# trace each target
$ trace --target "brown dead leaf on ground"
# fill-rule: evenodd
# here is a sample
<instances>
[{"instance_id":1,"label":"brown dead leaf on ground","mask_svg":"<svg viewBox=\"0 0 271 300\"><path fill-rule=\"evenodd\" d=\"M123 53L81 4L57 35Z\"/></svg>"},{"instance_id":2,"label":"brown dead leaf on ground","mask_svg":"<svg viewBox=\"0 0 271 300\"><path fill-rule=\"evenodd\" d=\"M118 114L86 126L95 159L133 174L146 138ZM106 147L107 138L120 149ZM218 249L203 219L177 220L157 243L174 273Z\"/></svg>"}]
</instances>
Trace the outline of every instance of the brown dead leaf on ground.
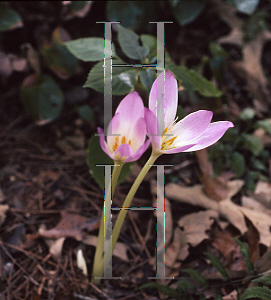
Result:
<instances>
[{"instance_id":1,"label":"brown dead leaf on ground","mask_svg":"<svg viewBox=\"0 0 271 300\"><path fill-rule=\"evenodd\" d=\"M209 238L208 234L205 231L210 230L212 225L219 215L218 215L217 211L213 210L205 210L207 211L202 211L195 213L190 214L183 217L178 221L178 225L182 232L181 237L182 243L181 241L182 247L180 250L179 259L184 259L188 254L188 249L190 245L194 247L201 243L204 240Z\"/></svg>"},{"instance_id":2,"label":"brown dead leaf on ground","mask_svg":"<svg viewBox=\"0 0 271 300\"><path fill-rule=\"evenodd\" d=\"M242 47L243 58L242 61L234 61L230 63L233 69L235 74L246 80L247 85L247 89L251 92L254 97L254 101L258 101L262 104L260 106L263 112L269 111L267 103L270 102L270 94L267 88L268 82L267 80L261 64L263 47L267 41L271 40L271 32L267 30L261 32L251 41L247 43L243 43L243 30L242 32L243 21L237 17L237 11L233 6L226 2L218 1L213 1L212 3L214 10L219 16L224 21L231 27L231 31L228 35L218 39L218 43L223 44L227 43L236 45Z\"/></svg>"},{"instance_id":3,"label":"brown dead leaf on ground","mask_svg":"<svg viewBox=\"0 0 271 300\"><path fill-rule=\"evenodd\" d=\"M212 245L224 256L226 260L225 265L228 269L237 271L245 269L245 264L244 257L241 253L240 251L240 247L229 232L225 231L215 231L215 232L212 239Z\"/></svg>"},{"instance_id":4,"label":"brown dead leaf on ground","mask_svg":"<svg viewBox=\"0 0 271 300\"><path fill-rule=\"evenodd\" d=\"M214 179L213 172L212 164L208 159L208 153L206 148L199 151L196 151L196 154L201 171L201 173L199 176L203 184L204 188L204 190L209 197L214 200L219 201L226 198L227 194L227 184L228 180L232 178L233 174L230 173L222 174Z\"/></svg>"},{"instance_id":5,"label":"brown dead leaf on ground","mask_svg":"<svg viewBox=\"0 0 271 300\"><path fill-rule=\"evenodd\" d=\"M72 237L79 241L82 241L86 235L86 231L91 231L99 228L100 222L100 218L89 218L82 216L78 214L72 214L62 210L61 215L61 219L59 223L53 228L48 230L40 230L40 236L51 239L57 239L61 237Z\"/></svg>"}]
</instances>

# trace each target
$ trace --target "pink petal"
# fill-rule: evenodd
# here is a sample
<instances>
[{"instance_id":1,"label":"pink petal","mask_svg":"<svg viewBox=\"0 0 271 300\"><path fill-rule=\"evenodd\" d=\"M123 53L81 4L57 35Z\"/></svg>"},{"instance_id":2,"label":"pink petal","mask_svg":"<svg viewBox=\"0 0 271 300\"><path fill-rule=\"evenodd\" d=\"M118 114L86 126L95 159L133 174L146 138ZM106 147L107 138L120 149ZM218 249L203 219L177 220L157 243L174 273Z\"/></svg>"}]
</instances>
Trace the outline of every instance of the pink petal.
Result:
<instances>
[{"instance_id":1,"label":"pink petal","mask_svg":"<svg viewBox=\"0 0 271 300\"><path fill-rule=\"evenodd\" d=\"M146 138L146 123L144 118L141 118L137 120L137 121L131 129L127 137L127 144L130 139L131 141L131 146L134 153L139 147L141 147L144 142Z\"/></svg>"},{"instance_id":2,"label":"pink petal","mask_svg":"<svg viewBox=\"0 0 271 300\"><path fill-rule=\"evenodd\" d=\"M100 145L102 149L109 157L113 159L113 157L109 151L107 147L107 145L105 141L104 133L102 129L98 127L97 130L100 135L99 137Z\"/></svg>"},{"instance_id":3,"label":"pink petal","mask_svg":"<svg viewBox=\"0 0 271 300\"><path fill-rule=\"evenodd\" d=\"M119 159L124 161L126 159L132 156L133 153L130 145L128 144L123 144L119 146L113 154L114 160L119 160Z\"/></svg>"},{"instance_id":4,"label":"pink petal","mask_svg":"<svg viewBox=\"0 0 271 300\"><path fill-rule=\"evenodd\" d=\"M193 144L194 142L193 140L197 137L201 135L207 128L211 121L213 115L212 111L200 110L186 116L186 117L176 124L174 128L170 133L177 137L178 138L174 141L176 145Z\"/></svg>"},{"instance_id":5,"label":"pink petal","mask_svg":"<svg viewBox=\"0 0 271 300\"><path fill-rule=\"evenodd\" d=\"M147 133L151 141L153 148L160 150L161 148L161 138L160 134L157 134L157 119L155 115L152 111L147 108L145 108L145 119L147 131Z\"/></svg>"},{"instance_id":6,"label":"pink petal","mask_svg":"<svg viewBox=\"0 0 271 300\"><path fill-rule=\"evenodd\" d=\"M215 143L216 142L223 136L227 129L234 126L231 122L227 121L218 121L220 122L216 122L209 124L208 128L205 130L203 134L192 141L195 145L193 146L189 149L182 151L184 152L195 151L203 149Z\"/></svg>"},{"instance_id":7,"label":"pink petal","mask_svg":"<svg viewBox=\"0 0 271 300\"><path fill-rule=\"evenodd\" d=\"M160 103L164 96L164 104L165 128L170 126L173 122L175 118L177 109L178 101L178 92L177 81L174 77L173 74L166 70L165 71L165 77L162 72L155 81L151 89L149 99L149 109L156 114L156 106L157 106L156 102ZM162 84L164 84L164 93L163 88ZM160 86L157 86L157 82L158 84Z\"/></svg>"},{"instance_id":8,"label":"pink petal","mask_svg":"<svg viewBox=\"0 0 271 300\"><path fill-rule=\"evenodd\" d=\"M120 113L122 117L122 121L124 122L129 121L129 123L130 123L139 118L143 118L144 116L144 107L143 102L140 96L139 96L137 92L133 92L124 97L123 99L120 103L117 109L115 114Z\"/></svg>"},{"instance_id":9,"label":"pink petal","mask_svg":"<svg viewBox=\"0 0 271 300\"><path fill-rule=\"evenodd\" d=\"M112 149L115 142L116 134L120 134L119 138L122 139L120 138L124 135L123 131L123 127L121 121L121 116L118 112L117 114L115 114L109 123L107 131L107 142L109 149Z\"/></svg>"},{"instance_id":10,"label":"pink petal","mask_svg":"<svg viewBox=\"0 0 271 300\"><path fill-rule=\"evenodd\" d=\"M150 140L147 140L135 153L125 160L124 159L125 164L126 162L130 162L138 160L147 149L148 148L150 144Z\"/></svg>"},{"instance_id":11,"label":"pink petal","mask_svg":"<svg viewBox=\"0 0 271 300\"><path fill-rule=\"evenodd\" d=\"M163 150L161 151L165 154L172 154L181 152L190 151L190 148L194 146L196 144L188 144L190 145L186 145L179 147L168 150Z\"/></svg>"}]
</instances>

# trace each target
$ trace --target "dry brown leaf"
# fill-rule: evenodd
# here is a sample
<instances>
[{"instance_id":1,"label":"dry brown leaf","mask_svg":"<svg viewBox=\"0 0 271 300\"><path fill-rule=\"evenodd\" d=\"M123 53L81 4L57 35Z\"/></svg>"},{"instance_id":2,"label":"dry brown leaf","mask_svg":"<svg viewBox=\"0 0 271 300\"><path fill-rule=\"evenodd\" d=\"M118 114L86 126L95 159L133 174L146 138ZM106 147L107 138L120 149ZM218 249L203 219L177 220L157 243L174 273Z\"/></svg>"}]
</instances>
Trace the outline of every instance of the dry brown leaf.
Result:
<instances>
[{"instance_id":1,"label":"dry brown leaf","mask_svg":"<svg viewBox=\"0 0 271 300\"><path fill-rule=\"evenodd\" d=\"M271 236L270 232L271 222L271 216L267 215L266 213L260 212L243 207L239 207L241 211L252 223L258 231L260 240L259 242L268 247L271 245Z\"/></svg>"},{"instance_id":2,"label":"dry brown leaf","mask_svg":"<svg viewBox=\"0 0 271 300\"><path fill-rule=\"evenodd\" d=\"M257 35L253 40L247 43L243 43L243 30L242 32L243 21L236 16L237 11L233 6L226 2L218 1L213 1L212 6L221 19L225 21L231 28L231 32L227 35L218 39L218 43L228 43L243 47L243 57L242 61L235 61L231 63L234 68L234 72L239 74L241 78L245 78L247 83L247 87L255 98L261 103L262 111L267 111L268 107L266 103L270 98L270 94L267 88L268 82L261 64L263 47L264 47L265 43L271 39L271 32L266 30L259 33Z\"/></svg>"},{"instance_id":3,"label":"dry brown leaf","mask_svg":"<svg viewBox=\"0 0 271 300\"><path fill-rule=\"evenodd\" d=\"M227 183L228 192L227 199L217 202L209 198L203 191L203 185L196 185L192 187L182 187L172 183L167 184L165 188L165 193L167 197L172 199L194 205L203 207L207 209L211 209L217 211L232 223L235 227L239 229L241 233L246 233L247 229L245 222L244 216L237 205L233 203L230 199L241 189L244 183L242 180L234 180Z\"/></svg>"},{"instance_id":4,"label":"dry brown leaf","mask_svg":"<svg viewBox=\"0 0 271 300\"><path fill-rule=\"evenodd\" d=\"M61 237L72 237L79 241L82 241L86 235L86 231L91 231L99 228L100 222L100 218L87 218L78 214L73 214L65 211L61 211L61 219L59 223L53 228L49 230L40 230L40 236L51 239L57 239Z\"/></svg>"},{"instance_id":5,"label":"dry brown leaf","mask_svg":"<svg viewBox=\"0 0 271 300\"><path fill-rule=\"evenodd\" d=\"M9 206L5 204L1 204L0 207L0 225L5 221L6 215L7 210L8 212Z\"/></svg>"},{"instance_id":6,"label":"dry brown leaf","mask_svg":"<svg viewBox=\"0 0 271 300\"><path fill-rule=\"evenodd\" d=\"M200 168L201 172L199 175L204 187L204 191L206 192L207 196L214 200L219 201L226 198L227 194L227 183L233 176L234 175L228 172L223 174L215 178L213 178L213 169L212 164L208 159L208 154L207 149L203 149L199 151L196 151L196 154Z\"/></svg>"},{"instance_id":7,"label":"dry brown leaf","mask_svg":"<svg viewBox=\"0 0 271 300\"><path fill-rule=\"evenodd\" d=\"M174 231L174 235L172 244L171 244L166 248L165 257L165 263L166 267L168 267L173 268L179 255L180 251L180 247L182 243L182 237L181 239L182 231L179 229L181 228L176 227L176 228Z\"/></svg>"},{"instance_id":8,"label":"dry brown leaf","mask_svg":"<svg viewBox=\"0 0 271 300\"><path fill-rule=\"evenodd\" d=\"M235 290L228 295L223 297L222 299L225 300L237 300L238 298L238 294L236 290Z\"/></svg>"},{"instance_id":9,"label":"dry brown leaf","mask_svg":"<svg viewBox=\"0 0 271 300\"><path fill-rule=\"evenodd\" d=\"M236 271L245 269L246 265L245 264L244 257L241 253L240 251L240 247L230 234L229 232L225 231L216 231L212 239L212 244L225 258L226 259L225 266L226 267L231 270L236 270Z\"/></svg>"},{"instance_id":10,"label":"dry brown leaf","mask_svg":"<svg viewBox=\"0 0 271 300\"><path fill-rule=\"evenodd\" d=\"M204 239L208 239L209 237L205 231L210 230L213 223L215 219L217 219L219 215L218 215L217 211L211 210L205 210L207 211L202 211L195 213L190 214L183 217L177 222L182 232L181 237L181 247L179 257L179 259L185 259L188 254L188 249L189 245L194 247L201 243Z\"/></svg>"}]
</instances>

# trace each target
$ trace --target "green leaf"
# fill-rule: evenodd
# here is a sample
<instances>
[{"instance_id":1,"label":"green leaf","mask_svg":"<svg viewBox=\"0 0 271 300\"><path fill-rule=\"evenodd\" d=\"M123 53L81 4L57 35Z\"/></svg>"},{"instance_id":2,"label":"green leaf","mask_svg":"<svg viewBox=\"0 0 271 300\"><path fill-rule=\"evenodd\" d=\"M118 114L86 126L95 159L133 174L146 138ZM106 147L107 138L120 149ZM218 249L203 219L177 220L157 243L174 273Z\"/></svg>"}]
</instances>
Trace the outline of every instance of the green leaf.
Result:
<instances>
[{"instance_id":1,"label":"green leaf","mask_svg":"<svg viewBox=\"0 0 271 300\"><path fill-rule=\"evenodd\" d=\"M172 11L175 17L181 26L187 25L188 24L194 21L200 14L203 10L205 6L206 2L203 0L192 0L194 1L180 0L178 1L170 0Z\"/></svg>"},{"instance_id":2,"label":"green leaf","mask_svg":"<svg viewBox=\"0 0 271 300\"><path fill-rule=\"evenodd\" d=\"M86 61L95 61L102 60L105 58L111 58L111 48L112 50L112 56L116 55L115 54L115 47L112 41L112 45L110 40L106 40L106 42L110 44L112 48L106 47L105 49L105 42L104 38L94 37L92 38L83 38L71 41L66 42L65 44L70 52L76 57L81 60Z\"/></svg>"},{"instance_id":3,"label":"green leaf","mask_svg":"<svg viewBox=\"0 0 271 300\"><path fill-rule=\"evenodd\" d=\"M143 34L139 36L142 42L149 50L149 54L148 54L150 58L158 56L157 55L157 38L155 36L147 34Z\"/></svg>"},{"instance_id":4,"label":"green leaf","mask_svg":"<svg viewBox=\"0 0 271 300\"><path fill-rule=\"evenodd\" d=\"M252 280L254 282L260 283L266 285L271 285L271 275L267 275L267 276L262 277Z\"/></svg>"},{"instance_id":5,"label":"green leaf","mask_svg":"<svg viewBox=\"0 0 271 300\"><path fill-rule=\"evenodd\" d=\"M245 159L243 155L241 153L237 152L233 152L231 156L229 158L229 167L233 170L236 175L237 178L239 178L244 174L246 166Z\"/></svg>"},{"instance_id":6,"label":"green leaf","mask_svg":"<svg viewBox=\"0 0 271 300\"><path fill-rule=\"evenodd\" d=\"M123 95L131 92L134 90L134 86L137 80L138 76L137 71L133 68L125 66L125 63L120 60L113 60L113 64L123 64L124 66L118 67L113 66L112 71L112 91L114 95ZM111 85L111 75L104 78L104 71L103 66L105 62L101 61L94 66L91 70L89 74L86 82L83 87L90 87L100 92L104 93L104 81Z\"/></svg>"},{"instance_id":7,"label":"green leaf","mask_svg":"<svg viewBox=\"0 0 271 300\"><path fill-rule=\"evenodd\" d=\"M154 288L158 290L163 294L167 296L171 297L175 299L183 299L182 295L174 289L170 287L160 284L159 284L155 282L150 282L148 283L143 285L135 289L135 290L139 290L149 288Z\"/></svg>"},{"instance_id":8,"label":"green leaf","mask_svg":"<svg viewBox=\"0 0 271 300\"><path fill-rule=\"evenodd\" d=\"M270 119L263 119L265 120L261 120L257 122L257 126L263 129L264 129L264 131L270 135L271 135L271 124Z\"/></svg>"},{"instance_id":9,"label":"green leaf","mask_svg":"<svg viewBox=\"0 0 271 300\"><path fill-rule=\"evenodd\" d=\"M70 53L65 46L59 43L56 43L52 45L43 46L41 50L42 53L47 64L49 68L55 72L60 78L64 78L65 79L71 75L74 74L77 68L78 64L78 62L75 56Z\"/></svg>"},{"instance_id":10,"label":"green leaf","mask_svg":"<svg viewBox=\"0 0 271 300\"><path fill-rule=\"evenodd\" d=\"M263 150L264 146L260 139L256 136L251 134L244 134L242 135L243 137L245 146L255 155L259 155L262 150Z\"/></svg>"},{"instance_id":11,"label":"green leaf","mask_svg":"<svg viewBox=\"0 0 271 300\"><path fill-rule=\"evenodd\" d=\"M107 19L111 21L116 21L121 22L122 26L129 28L139 28L143 26L146 30L146 27L151 28L156 28L152 25L156 24L149 24L150 21L154 22L158 21L159 13L159 1L108 1L106 7Z\"/></svg>"},{"instance_id":12,"label":"green leaf","mask_svg":"<svg viewBox=\"0 0 271 300\"><path fill-rule=\"evenodd\" d=\"M158 42L156 37L152 35L147 34L143 34L140 36L141 42L142 40L143 45L147 46L149 50L149 52L148 56L151 62L156 61L157 59L157 51L160 51L162 47L163 48L165 52L165 61L169 63L172 61L168 52L164 47L164 46L165 45L160 42Z\"/></svg>"},{"instance_id":13,"label":"green leaf","mask_svg":"<svg viewBox=\"0 0 271 300\"><path fill-rule=\"evenodd\" d=\"M209 253L205 253L207 252L203 253L206 255L211 262L212 264L218 271L223 277L224 281L228 281L230 279L226 269L223 265L218 259L217 257Z\"/></svg>"},{"instance_id":14,"label":"green leaf","mask_svg":"<svg viewBox=\"0 0 271 300\"><path fill-rule=\"evenodd\" d=\"M240 119L244 121L250 120L253 119L256 113L254 109L250 108L246 108L241 112L240 117Z\"/></svg>"},{"instance_id":15,"label":"green leaf","mask_svg":"<svg viewBox=\"0 0 271 300\"><path fill-rule=\"evenodd\" d=\"M149 51L148 47L147 46L143 44L141 47L140 43L140 39L138 35L134 32L118 24L117 27L119 31L118 32L118 40L121 48L125 55L130 58L142 61L148 55Z\"/></svg>"},{"instance_id":16,"label":"green leaf","mask_svg":"<svg viewBox=\"0 0 271 300\"><path fill-rule=\"evenodd\" d=\"M140 80L145 89L149 92L150 92L152 85L156 78L156 71L148 68L149 69L141 69L139 75L140 73Z\"/></svg>"},{"instance_id":17,"label":"green leaf","mask_svg":"<svg viewBox=\"0 0 271 300\"><path fill-rule=\"evenodd\" d=\"M203 288L207 288L208 284L208 282L203 275L198 272L198 271L191 269L183 269L182 272L184 272L190 275L191 278L196 282Z\"/></svg>"},{"instance_id":18,"label":"green leaf","mask_svg":"<svg viewBox=\"0 0 271 300\"><path fill-rule=\"evenodd\" d=\"M94 135L89 139L88 143L87 152L86 160L87 158L87 163L90 173L94 179L101 188L102 189L104 189L105 181L105 168L101 166L95 166L98 165L114 165L114 163L112 159L101 149L99 141L99 136ZM130 163L126 163L123 167L119 177L118 184L119 184L125 180L126 178L130 173L134 164L134 162Z\"/></svg>"},{"instance_id":19,"label":"green leaf","mask_svg":"<svg viewBox=\"0 0 271 300\"><path fill-rule=\"evenodd\" d=\"M195 285L185 280L178 280L177 283L178 287L177 290L181 293L187 294L192 292L193 293L197 292L195 291L197 290Z\"/></svg>"},{"instance_id":20,"label":"green leaf","mask_svg":"<svg viewBox=\"0 0 271 300\"><path fill-rule=\"evenodd\" d=\"M35 74L27 77L24 81L21 87L20 91L20 95L24 105L27 110L34 120L40 125L45 124L57 118L60 113L62 109L64 98L63 94L57 83L48 75L43 75Z\"/></svg>"},{"instance_id":21,"label":"green leaf","mask_svg":"<svg viewBox=\"0 0 271 300\"><path fill-rule=\"evenodd\" d=\"M71 1L70 6L72 11L76 11L74 12L80 11L87 5L89 1Z\"/></svg>"},{"instance_id":22,"label":"green leaf","mask_svg":"<svg viewBox=\"0 0 271 300\"><path fill-rule=\"evenodd\" d=\"M186 89L190 91L198 91L202 96L207 97L220 97L223 93L209 81L204 77L193 70L191 70L184 66L178 66L172 63L166 63L166 68L170 71L175 75L177 79L182 81L182 86Z\"/></svg>"},{"instance_id":23,"label":"green leaf","mask_svg":"<svg viewBox=\"0 0 271 300\"><path fill-rule=\"evenodd\" d=\"M239 12L250 15L251 14L255 11L259 3L259 0L233 0L235 5L235 6Z\"/></svg>"},{"instance_id":24,"label":"green leaf","mask_svg":"<svg viewBox=\"0 0 271 300\"><path fill-rule=\"evenodd\" d=\"M251 262L251 258L248 246L246 246L248 245L235 238L234 239L239 246L240 246L240 250L242 254L245 258L245 263L248 270L249 271L253 273L254 273L254 265L252 261Z\"/></svg>"},{"instance_id":25,"label":"green leaf","mask_svg":"<svg viewBox=\"0 0 271 300\"><path fill-rule=\"evenodd\" d=\"M5 31L14 29L23 26L23 23L21 18L19 14L14 10L9 8L6 4L7 3L0 2L0 31Z\"/></svg>"},{"instance_id":26,"label":"green leaf","mask_svg":"<svg viewBox=\"0 0 271 300\"><path fill-rule=\"evenodd\" d=\"M271 298L271 290L267 287L251 287L247 289L246 289L242 296L240 300L244 300L252 298L259 298L263 300L270 300Z\"/></svg>"},{"instance_id":27,"label":"green leaf","mask_svg":"<svg viewBox=\"0 0 271 300\"><path fill-rule=\"evenodd\" d=\"M77 111L81 118L89 122L93 121L94 117L94 113L92 108L88 105L84 105L79 107L78 106Z\"/></svg>"}]
</instances>

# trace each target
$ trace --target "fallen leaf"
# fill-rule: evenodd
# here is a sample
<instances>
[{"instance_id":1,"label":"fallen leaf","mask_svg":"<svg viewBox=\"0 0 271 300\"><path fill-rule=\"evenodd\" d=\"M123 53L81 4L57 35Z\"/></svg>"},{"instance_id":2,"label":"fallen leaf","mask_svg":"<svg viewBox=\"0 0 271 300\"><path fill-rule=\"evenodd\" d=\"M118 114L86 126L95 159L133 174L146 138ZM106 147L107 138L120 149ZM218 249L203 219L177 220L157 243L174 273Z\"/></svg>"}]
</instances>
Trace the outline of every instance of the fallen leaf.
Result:
<instances>
[{"instance_id":1,"label":"fallen leaf","mask_svg":"<svg viewBox=\"0 0 271 300\"><path fill-rule=\"evenodd\" d=\"M245 264L244 257L241 253L240 251L240 247L230 234L229 232L225 231L219 231L217 230L214 234L212 240L212 245L226 258L225 267L231 270L236 270L236 271L245 269Z\"/></svg>"},{"instance_id":2,"label":"fallen leaf","mask_svg":"<svg viewBox=\"0 0 271 300\"><path fill-rule=\"evenodd\" d=\"M195 213L190 214L183 217L178 221L178 225L182 231L181 238L182 239L180 252L179 259L185 259L188 254L188 249L189 245L194 247L201 243L204 240L210 238L206 232L206 231L211 229L211 227L214 221L219 216L217 212L213 210L205 210L207 211L202 211Z\"/></svg>"},{"instance_id":3,"label":"fallen leaf","mask_svg":"<svg viewBox=\"0 0 271 300\"><path fill-rule=\"evenodd\" d=\"M9 206L5 204L1 204L0 207L0 226L3 222L4 223L6 216L6 215L7 210L8 212Z\"/></svg>"},{"instance_id":4,"label":"fallen leaf","mask_svg":"<svg viewBox=\"0 0 271 300\"><path fill-rule=\"evenodd\" d=\"M40 236L51 239L57 239L61 237L72 237L79 241L82 241L86 235L86 231L91 231L99 228L100 222L100 218L89 218L76 214L69 213L65 211L61 211L61 219L59 223L53 228L48 230L40 230Z\"/></svg>"},{"instance_id":5,"label":"fallen leaf","mask_svg":"<svg viewBox=\"0 0 271 300\"><path fill-rule=\"evenodd\" d=\"M237 15L237 10L230 3L219 1L212 1L212 7L222 20L226 22L231 27L231 32L227 35L218 39L219 44L225 43L234 44L241 47L243 56L242 61L232 61L231 64L234 69L234 73L245 79L247 84L247 89L251 92L255 99L261 103L262 111L268 111L268 100L270 103L270 94L267 87L268 81L263 70L261 62L262 62L262 56L263 48L267 41L271 40L271 32L267 30L258 33L253 39L253 40L246 43L243 42L243 22Z\"/></svg>"}]
</instances>

